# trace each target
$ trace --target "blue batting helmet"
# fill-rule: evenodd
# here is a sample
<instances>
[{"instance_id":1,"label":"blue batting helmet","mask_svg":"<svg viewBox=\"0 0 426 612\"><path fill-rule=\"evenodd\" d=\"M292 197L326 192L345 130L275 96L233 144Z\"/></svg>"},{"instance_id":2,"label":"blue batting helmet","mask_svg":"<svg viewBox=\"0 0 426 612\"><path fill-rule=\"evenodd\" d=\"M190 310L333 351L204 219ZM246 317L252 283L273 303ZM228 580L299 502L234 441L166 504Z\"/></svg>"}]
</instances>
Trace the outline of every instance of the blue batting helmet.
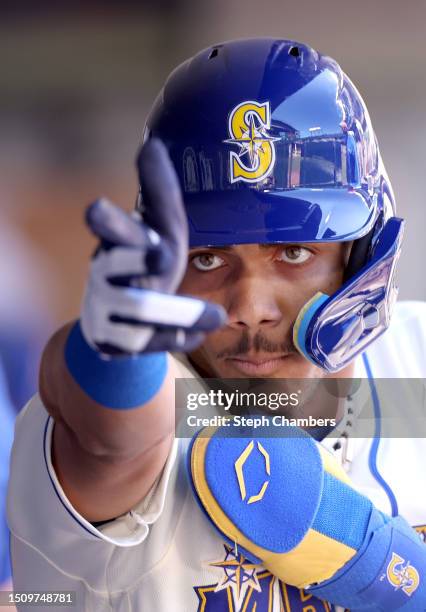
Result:
<instances>
[{"instance_id":1,"label":"blue batting helmet","mask_svg":"<svg viewBox=\"0 0 426 612\"><path fill-rule=\"evenodd\" d=\"M395 217L394 195L382 161L367 109L358 91L335 61L298 42L272 39L249 39L228 42L205 49L173 71L154 104L145 126L145 138L158 137L166 144L180 181L189 224L190 246L217 246L248 243L282 243L354 241L343 285L333 297L318 293L303 308L294 325L294 344L307 358L329 371L341 369L387 328L396 294L394 271L402 236L403 222Z\"/></svg>"}]
</instances>

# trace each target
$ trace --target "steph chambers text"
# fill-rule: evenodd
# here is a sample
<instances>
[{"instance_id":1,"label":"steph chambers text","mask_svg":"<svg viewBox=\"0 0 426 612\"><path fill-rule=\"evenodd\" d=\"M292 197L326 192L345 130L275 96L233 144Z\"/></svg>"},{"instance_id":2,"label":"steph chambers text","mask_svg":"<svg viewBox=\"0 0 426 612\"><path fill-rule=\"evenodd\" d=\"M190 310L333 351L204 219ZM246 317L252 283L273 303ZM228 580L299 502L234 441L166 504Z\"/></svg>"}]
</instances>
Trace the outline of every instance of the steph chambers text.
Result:
<instances>
[{"instance_id":1,"label":"steph chambers text","mask_svg":"<svg viewBox=\"0 0 426 612\"><path fill-rule=\"evenodd\" d=\"M220 415L214 415L210 417L198 417L195 415L188 415L186 421L189 428L212 427L249 427L255 429L261 427L297 427L301 428L324 427L336 427L336 419L326 418L316 418L311 416L303 418L288 418L282 415L276 415L272 416L262 415L251 416L243 415L228 416Z\"/></svg>"}]
</instances>

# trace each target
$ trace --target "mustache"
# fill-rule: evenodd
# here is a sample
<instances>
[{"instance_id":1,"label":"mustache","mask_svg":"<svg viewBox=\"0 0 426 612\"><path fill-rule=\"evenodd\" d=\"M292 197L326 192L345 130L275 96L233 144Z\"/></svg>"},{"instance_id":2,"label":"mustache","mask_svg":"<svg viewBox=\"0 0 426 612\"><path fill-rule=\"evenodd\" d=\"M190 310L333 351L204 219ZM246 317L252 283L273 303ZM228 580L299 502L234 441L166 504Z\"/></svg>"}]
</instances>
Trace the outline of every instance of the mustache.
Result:
<instances>
[{"instance_id":1,"label":"mustache","mask_svg":"<svg viewBox=\"0 0 426 612\"><path fill-rule=\"evenodd\" d=\"M243 331L241 336L233 346L228 347L217 353L216 358L230 358L243 355L249 352L253 349L255 352L278 353L283 353L288 354L293 353L297 353L292 337L290 329L283 341L278 342L267 338L263 333L259 331L251 338L247 330Z\"/></svg>"}]
</instances>

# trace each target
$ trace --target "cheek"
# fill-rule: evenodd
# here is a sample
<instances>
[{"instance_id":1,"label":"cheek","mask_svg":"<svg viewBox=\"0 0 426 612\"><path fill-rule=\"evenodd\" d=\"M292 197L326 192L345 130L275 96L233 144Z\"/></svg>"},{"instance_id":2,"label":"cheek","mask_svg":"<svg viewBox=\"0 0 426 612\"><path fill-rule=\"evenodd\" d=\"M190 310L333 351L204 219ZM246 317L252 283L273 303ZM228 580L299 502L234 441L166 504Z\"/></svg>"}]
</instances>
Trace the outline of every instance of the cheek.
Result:
<instances>
[{"instance_id":1,"label":"cheek","mask_svg":"<svg viewBox=\"0 0 426 612\"><path fill-rule=\"evenodd\" d=\"M343 280L343 270L341 268L334 270L334 273L329 273L324 281L324 289L320 289L326 294L331 295L337 291L341 287Z\"/></svg>"},{"instance_id":2,"label":"cheek","mask_svg":"<svg viewBox=\"0 0 426 612\"><path fill-rule=\"evenodd\" d=\"M332 258L319 258L315 265L309 268L302 274L299 273L292 286L292 292L294 299L298 299L301 306L313 296L316 292L322 292L330 295L336 291L341 286L343 278L344 268L340 261L336 261Z\"/></svg>"},{"instance_id":3,"label":"cheek","mask_svg":"<svg viewBox=\"0 0 426 612\"><path fill-rule=\"evenodd\" d=\"M224 283L218 283L218 274L213 275L210 273L200 273L188 267L186 272L177 290L178 294L190 295L204 299L221 303L218 299L214 299L214 297L218 292L216 288Z\"/></svg>"},{"instance_id":4,"label":"cheek","mask_svg":"<svg viewBox=\"0 0 426 612\"><path fill-rule=\"evenodd\" d=\"M201 355L201 354L210 359L228 347L235 345L237 339L241 338L241 332L230 329L227 325L213 332L207 334L202 344L195 352Z\"/></svg>"},{"instance_id":5,"label":"cheek","mask_svg":"<svg viewBox=\"0 0 426 612\"><path fill-rule=\"evenodd\" d=\"M191 276L187 268L187 270L179 286L178 285L177 293L180 294L187 294L196 295L196 294L193 290L193 283L191 283L191 279L190 276Z\"/></svg>"},{"instance_id":6,"label":"cheek","mask_svg":"<svg viewBox=\"0 0 426 612\"><path fill-rule=\"evenodd\" d=\"M317 292L321 292L330 295L336 292L342 283L343 275L343 267L337 263L332 261L319 261L313 266L287 274L286 276L276 280L276 284L274 294L277 304L283 316L283 321L290 324L294 322L303 307Z\"/></svg>"},{"instance_id":7,"label":"cheek","mask_svg":"<svg viewBox=\"0 0 426 612\"><path fill-rule=\"evenodd\" d=\"M230 339L228 333L223 328L215 332L207 334L201 346L190 353L190 357L197 366L203 377L226 377L226 372L221 370L221 362L217 360L215 356L226 346L230 346L235 339Z\"/></svg>"}]
</instances>

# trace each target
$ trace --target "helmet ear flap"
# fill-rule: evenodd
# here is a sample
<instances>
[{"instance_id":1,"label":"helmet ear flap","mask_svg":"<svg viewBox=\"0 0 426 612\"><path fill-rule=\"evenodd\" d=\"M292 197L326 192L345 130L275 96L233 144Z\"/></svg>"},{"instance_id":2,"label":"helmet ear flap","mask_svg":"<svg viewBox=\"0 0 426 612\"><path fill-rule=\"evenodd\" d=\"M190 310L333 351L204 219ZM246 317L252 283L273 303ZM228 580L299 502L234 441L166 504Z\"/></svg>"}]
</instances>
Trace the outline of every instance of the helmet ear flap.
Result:
<instances>
[{"instance_id":1,"label":"helmet ear flap","mask_svg":"<svg viewBox=\"0 0 426 612\"><path fill-rule=\"evenodd\" d=\"M382 219L377 220L374 228L365 236L355 242L347 269L348 279L331 297L319 292L301 309L293 328L293 339L295 347L309 360L330 372L341 370L387 329L397 294L394 277L396 264L400 253L404 222L401 218L393 217L387 221L375 239L374 232L381 227Z\"/></svg>"},{"instance_id":2,"label":"helmet ear flap","mask_svg":"<svg viewBox=\"0 0 426 612\"><path fill-rule=\"evenodd\" d=\"M354 241L351 250L347 266L344 273L343 282L345 282L357 273L367 262L370 252L370 248L375 229L374 225L369 232L364 236Z\"/></svg>"},{"instance_id":3,"label":"helmet ear flap","mask_svg":"<svg viewBox=\"0 0 426 612\"><path fill-rule=\"evenodd\" d=\"M389 217L393 216L393 195L390 187L387 181L383 181L382 190L379 196L380 207L382 210L369 232L364 236L354 241L351 250L348 262L343 277L343 282L347 281L360 271L367 263L371 255L371 253L379 235Z\"/></svg>"}]
</instances>

